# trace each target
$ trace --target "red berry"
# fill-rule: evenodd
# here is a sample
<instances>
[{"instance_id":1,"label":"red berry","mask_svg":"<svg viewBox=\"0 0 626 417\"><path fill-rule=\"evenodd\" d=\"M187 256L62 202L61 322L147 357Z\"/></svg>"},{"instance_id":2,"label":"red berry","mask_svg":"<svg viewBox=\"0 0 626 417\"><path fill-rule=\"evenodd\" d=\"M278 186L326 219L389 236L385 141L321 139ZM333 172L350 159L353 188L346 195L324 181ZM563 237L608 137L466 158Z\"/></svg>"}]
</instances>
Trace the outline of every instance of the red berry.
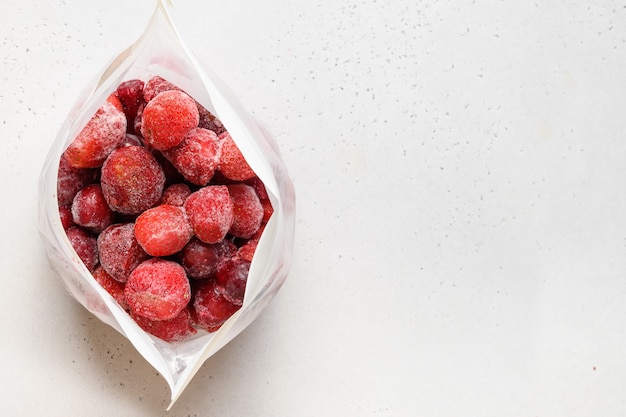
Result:
<instances>
[{"instance_id":1,"label":"red berry","mask_svg":"<svg viewBox=\"0 0 626 417\"><path fill-rule=\"evenodd\" d=\"M154 76L147 81L143 89L143 94L145 102L149 102L157 95L165 91L174 90L180 90L177 86L171 83L163 78L159 76Z\"/></svg>"},{"instance_id":2,"label":"red berry","mask_svg":"<svg viewBox=\"0 0 626 417\"><path fill-rule=\"evenodd\" d=\"M101 183L104 196L111 209L124 214L138 214L158 204L161 198L165 182L165 176L163 170L151 153L141 146L127 146L114 150L104 163L101 173Z\"/></svg>"},{"instance_id":3,"label":"red berry","mask_svg":"<svg viewBox=\"0 0 626 417\"><path fill-rule=\"evenodd\" d=\"M154 320L169 320L177 316L187 305L191 297L190 284L183 268L177 263L157 258L153 258L143 262L134 269L127 281L124 293L130 309L135 314Z\"/></svg>"},{"instance_id":4,"label":"red berry","mask_svg":"<svg viewBox=\"0 0 626 417\"><path fill-rule=\"evenodd\" d=\"M195 101L184 92L176 90L171 90L160 93L147 103L143 110L141 126L141 132L144 138L149 145L158 150L166 150L178 145L189 131L197 126L199 121L199 116L197 107Z\"/></svg>"},{"instance_id":5,"label":"red berry","mask_svg":"<svg viewBox=\"0 0 626 417\"><path fill-rule=\"evenodd\" d=\"M263 216L262 223L264 224L268 222L270 218L274 211L273 207L270 201L264 184L259 178L255 176L255 177L246 182L252 186L255 190L263 207Z\"/></svg>"},{"instance_id":6,"label":"red berry","mask_svg":"<svg viewBox=\"0 0 626 417\"><path fill-rule=\"evenodd\" d=\"M127 127L130 132L134 132L134 121L136 117L139 106L143 103L143 96L144 82L137 79L133 79L121 83L117 88L116 93L122 105L127 121Z\"/></svg>"},{"instance_id":7,"label":"red berry","mask_svg":"<svg viewBox=\"0 0 626 417\"><path fill-rule=\"evenodd\" d=\"M165 91L176 90L182 91L180 88L159 76L155 76L148 80L144 88L144 100L147 102L151 100L157 95ZM222 133L225 130L222 123L216 117L200 104L196 102L199 114L199 127L200 127L214 131L218 135Z\"/></svg>"},{"instance_id":8,"label":"red berry","mask_svg":"<svg viewBox=\"0 0 626 417\"><path fill-rule=\"evenodd\" d=\"M161 152L183 176L185 179L193 184L204 186L209 182L214 175L217 163L217 158L218 144L217 135L212 131L200 128L195 128L190 130L179 145L173 148Z\"/></svg>"},{"instance_id":9,"label":"red berry","mask_svg":"<svg viewBox=\"0 0 626 417\"><path fill-rule=\"evenodd\" d=\"M75 223L95 233L99 233L112 224L114 220L114 214L108 205L105 199L100 184L90 184L79 191L74 198L71 208L72 218Z\"/></svg>"},{"instance_id":10,"label":"red berry","mask_svg":"<svg viewBox=\"0 0 626 417\"><path fill-rule=\"evenodd\" d=\"M168 342L173 342L180 341L198 332L191 324L192 323L191 316L189 309L185 307L178 315L171 319L167 320L152 320L137 314L134 314L131 310L131 316L138 325L145 331Z\"/></svg>"},{"instance_id":11,"label":"red berry","mask_svg":"<svg viewBox=\"0 0 626 417\"><path fill-rule=\"evenodd\" d=\"M123 139L126 132L126 118L122 110L122 106L119 100L115 95L111 95L108 99L99 109L77 136L70 144L64 153L70 165L76 168L91 168L100 167L107 157L118 145Z\"/></svg>"},{"instance_id":12,"label":"red berry","mask_svg":"<svg viewBox=\"0 0 626 417\"><path fill-rule=\"evenodd\" d=\"M226 186L207 186L191 194L185 202L184 206L191 223L195 235L201 240L206 243L216 243L224 239L233 222L233 202Z\"/></svg>"},{"instance_id":13,"label":"red berry","mask_svg":"<svg viewBox=\"0 0 626 417\"><path fill-rule=\"evenodd\" d=\"M182 250L180 258L182 266L184 267L189 277L197 279L206 279L214 277L220 264L225 260L231 257L236 253L237 249L234 243L228 240L223 240L214 244L205 243L197 239L192 239Z\"/></svg>"},{"instance_id":14,"label":"red berry","mask_svg":"<svg viewBox=\"0 0 626 417\"><path fill-rule=\"evenodd\" d=\"M221 141L221 147L219 161L219 170L225 177L232 180L241 181L253 178L255 174L248 164L243 155L228 132L224 132L218 137Z\"/></svg>"},{"instance_id":15,"label":"red berry","mask_svg":"<svg viewBox=\"0 0 626 417\"><path fill-rule=\"evenodd\" d=\"M214 280L203 281L198 289L194 297L194 301L193 305L196 319L198 325L210 332L214 332L218 330L228 318L229 318L241 307L226 300L218 289Z\"/></svg>"},{"instance_id":16,"label":"red berry","mask_svg":"<svg viewBox=\"0 0 626 417\"><path fill-rule=\"evenodd\" d=\"M220 264L216 276L216 283L221 289L223 296L230 302L237 305L242 305L250 266L250 262L240 258L234 257Z\"/></svg>"},{"instance_id":17,"label":"red berry","mask_svg":"<svg viewBox=\"0 0 626 417\"><path fill-rule=\"evenodd\" d=\"M93 277L118 303L122 309L127 310L128 308L124 295L124 284L112 278L102 267L103 266L98 266L93 273Z\"/></svg>"},{"instance_id":18,"label":"red berry","mask_svg":"<svg viewBox=\"0 0 626 417\"><path fill-rule=\"evenodd\" d=\"M197 104L199 112L199 127L210 130L216 133L217 136L225 132L225 128L219 119L204 107L198 103Z\"/></svg>"},{"instance_id":19,"label":"red berry","mask_svg":"<svg viewBox=\"0 0 626 417\"><path fill-rule=\"evenodd\" d=\"M65 206L60 206L59 209L60 220L64 230L66 230L70 227L75 225L72 218L71 207Z\"/></svg>"},{"instance_id":20,"label":"red berry","mask_svg":"<svg viewBox=\"0 0 626 417\"><path fill-rule=\"evenodd\" d=\"M133 124L134 132L138 134L142 133L141 132L142 120L143 112L145 105L144 101L139 105Z\"/></svg>"},{"instance_id":21,"label":"red berry","mask_svg":"<svg viewBox=\"0 0 626 417\"><path fill-rule=\"evenodd\" d=\"M97 173L96 170L90 169L80 169L72 167L69 163L64 153L60 159L57 178L57 198L59 206L68 206L72 204L75 195L85 186L95 181Z\"/></svg>"},{"instance_id":22,"label":"red berry","mask_svg":"<svg viewBox=\"0 0 626 417\"><path fill-rule=\"evenodd\" d=\"M97 243L98 251L101 265L111 277L120 282L126 282L130 274L138 265L149 257L137 241L135 237L133 223L126 223L124 224L117 224L110 226L106 229L98 236Z\"/></svg>"},{"instance_id":23,"label":"red berry","mask_svg":"<svg viewBox=\"0 0 626 417\"><path fill-rule=\"evenodd\" d=\"M66 232L68 238L75 251L83 263L91 273L94 271L98 263L98 253L96 243L96 238L84 230L76 226L74 226L67 229Z\"/></svg>"},{"instance_id":24,"label":"red berry","mask_svg":"<svg viewBox=\"0 0 626 417\"><path fill-rule=\"evenodd\" d=\"M180 251L189 241L193 235L193 231L183 208L179 206L169 205L159 205L144 212L137 217L134 230L136 239L146 252L151 256L160 257L168 256Z\"/></svg>"},{"instance_id":25,"label":"red berry","mask_svg":"<svg viewBox=\"0 0 626 417\"><path fill-rule=\"evenodd\" d=\"M122 113L124 111L123 106L121 102L117 96L116 93L111 93L107 98L107 102L111 104L118 110Z\"/></svg>"},{"instance_id":26,"label":"red berry","mask_svg":"<svg viewBox=\"0 0 626 417\"><path fill-rule=\"evenodd\" d=\"M238 257L246 261L251 262L253 258L255 252L258 245L258 239L250 239L238 249L237 254Z\"/></svg>"},{"instance_id":27,"label":"red berry","mask_svg":"<svg viewBox=\"0 0 626 417\"><path fill-rule=\"evenodd\" d=\"M274 212L274 209L269 199L265 200L261 200L261 204L263 208L263 214L262 223L265 224L268 222Z\"/></svg>"},{"instance_id":28,"label":"red berry","mask_svg":"<svg viewBox=\"0 0 626 417\"><path fill-rule=\"evenodd\" d=\"M161 204L168 204L178 206L182 206L187 198L191 193L191 191L188 185L184 183L177 183L171 185L164 190L161 201Z\"/></svg>"},{"instance_id":29,"label":"red berry","mask_svg":"<svg viewBox=\"0 0 626 417\"><path fill-rule=\"evenodd\" d=\"M269 198L267 192L266 188L264 184L259 177L256 176L246 181L246 185L247 184L253 187L258 196L260 200L267 199Z\"/></svg>"},{"instance_id":30,"label":"red berry","mask_svg":"<svg viewBox=\"0 0 626 417\"><path fill-rule=\"evenodd\" d=\"M264 209L254 189L250 186L242 183L226 185L233 201L233 222L229 231L232 236L243 238L249 238L253 236L260 226L263 218Z\"/></svg>"},{"instance_id":31,"label":"red berry","mask_svg":"<svg viewBox=\"0 0 626 417\"><path fill-rule=\"evenodd\" d=\"M262 223L258 230L257 231L252 237L251 239L255 239L259 240L266 226L266 223Z\"/></svg>"}]
</instances>

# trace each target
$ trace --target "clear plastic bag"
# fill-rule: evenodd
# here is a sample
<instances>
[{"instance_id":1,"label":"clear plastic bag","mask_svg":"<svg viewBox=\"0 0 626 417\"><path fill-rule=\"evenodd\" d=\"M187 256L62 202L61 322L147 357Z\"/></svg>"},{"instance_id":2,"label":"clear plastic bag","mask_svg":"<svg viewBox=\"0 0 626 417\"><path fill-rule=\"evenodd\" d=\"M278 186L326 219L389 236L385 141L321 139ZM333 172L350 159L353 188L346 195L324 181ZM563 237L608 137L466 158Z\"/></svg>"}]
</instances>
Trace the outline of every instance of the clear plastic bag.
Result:
<instances>
[{"instance_id":1,"label":"clear plastic bag","mask_svg":"<svg viewBox=\"0 0 626 417\"><path fill-rule=\"evenodd\" d=\"M89 311L125 336L145 359L166 379L171 391L171 407L203 363L249 325L272 299L286 278L290 263L293 240L295 211L295 192L275 143L269 134L248 114L243 110L229 91L209 69L199 63L184 45L173 24L164 1L159 0L151 19L140 38L111 62L81 94L54 141L41 172L39 187L40 214L39 227L48 257L69 293ZM98 108L123 80L144 79L158 75L181 88L222 121L249 164L266 187L274 212L267 224L258 244L247 281L243 305L217 332L209 333L199 330L197 334L180 342L168 343L143 331L117 303L96 281L74 251L61 224L57 199L57 177L60 157L73 138L78 134Z\"/></svg>"}]
</instances>

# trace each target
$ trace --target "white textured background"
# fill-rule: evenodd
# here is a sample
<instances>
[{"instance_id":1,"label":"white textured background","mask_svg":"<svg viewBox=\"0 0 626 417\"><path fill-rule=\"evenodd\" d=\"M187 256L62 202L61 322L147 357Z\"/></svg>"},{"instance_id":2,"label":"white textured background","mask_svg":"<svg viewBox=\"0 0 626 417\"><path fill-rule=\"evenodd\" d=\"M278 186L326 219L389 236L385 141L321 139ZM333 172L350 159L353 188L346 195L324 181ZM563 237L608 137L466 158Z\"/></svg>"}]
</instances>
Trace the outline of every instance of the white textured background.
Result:
<instances>
[{"instance_id":1,"label":"white textured background","mask_svg":"<svg viewBox=\"0 0 626 417\"><path fill-rule=\"evenodd\" d=\"M49 266L37 233L37 179L45 154L79 91L107 61L138 37L153 8L153 1L4 1L0 21L0 249L1 273L0 414L8 416L312 416L525 416L622 416L626 415L626 7L619 1L536 1L307 0L225 1L178 0L175 18L188 45L222 77L244 103L275 135L298 192L296 242L291 273L279 295L257 322L205 364L169 414L164 411L170 398L166 384L124 338L86 312L67 295Z\"/></svg>"}]
</instances>

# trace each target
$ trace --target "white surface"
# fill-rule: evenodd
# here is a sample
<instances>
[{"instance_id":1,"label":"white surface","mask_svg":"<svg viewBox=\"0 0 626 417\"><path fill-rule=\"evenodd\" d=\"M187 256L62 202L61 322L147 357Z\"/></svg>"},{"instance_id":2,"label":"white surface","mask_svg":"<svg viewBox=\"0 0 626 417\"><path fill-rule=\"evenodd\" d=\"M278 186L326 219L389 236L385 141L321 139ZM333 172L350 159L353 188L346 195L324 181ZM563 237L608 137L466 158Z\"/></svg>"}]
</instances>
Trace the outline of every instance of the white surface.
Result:
<instances>
[{"instance_id":1,"label":"white surface","mask_svg":"<svg viewBox=\"0 0 626 417\"><path fill-rule=\"evenodd\" d=\"M626 412L626 105L626 10L620 2L566 2L370 0L248 1L211 2L179 0L176 16L182 36L201 59L210 62L245 105L274 132L298 192L296 243L291 274L277 298L253 325L205 364L169 414L164 411L170 397L164 380L114 331L96 320L69 298L48 265L37 232L36 178L50 143L82 86L114 55L138 36L152 9L152 2L39 2L5 0L0 21L2 72L0 79L2 199L0 253L3 270L0 322L3 330L1 414L15 416L325 416L589 416L623 416Z\"/></svg>"}]
</instances>

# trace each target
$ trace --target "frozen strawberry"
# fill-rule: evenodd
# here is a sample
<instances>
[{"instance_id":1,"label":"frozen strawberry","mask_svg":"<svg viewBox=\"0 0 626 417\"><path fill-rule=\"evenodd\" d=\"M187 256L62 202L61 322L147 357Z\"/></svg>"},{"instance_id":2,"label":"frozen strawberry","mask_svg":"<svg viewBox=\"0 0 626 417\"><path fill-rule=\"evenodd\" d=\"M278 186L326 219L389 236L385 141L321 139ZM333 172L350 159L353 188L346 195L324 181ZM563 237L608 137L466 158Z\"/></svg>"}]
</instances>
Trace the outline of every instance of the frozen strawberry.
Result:
<instances>
[{"instance_id":1,"label":"frozen strawberry","mask_svg":"<svg viewBox=\"0 0 626 417\"><path fill-rule=\"evenodd\" d=\"M255 173L250 167L239 149L228 132L224 132L219 136L221 149L220 150L219 164L218 162L220 172L227 178L238 181L247 180L254 177Z\"/></svg>"},{"instance_id":2,"label":"frozen strawberry","mask_svg":"<svg viewBox=\"0 0 626 417\"><path fill-rule=\"evenodd\" d=\"M107 98L107 102L113 105L118 111L123 112L124 110L123 106L116 93L111 93Z\"/></svg>"},{"instance_id":3,"label":"frozen strawberry","mask_svg":"<svg viewBox=\"0 0 626 417\"><path fill-rule=\"evenodd\" d=\"M95 181L97 173L97 171L93 169L80 169L72 167L64 154L60 159L57 178L57 198L59 206L68 206L72 204L75 195L85 186Z\"/></svg>"},{"instance_id":4,"label":"frozen strawberry","mask_svg":"<svg viewBox=\"0 0 626 417\"><path fill-rule=\"evenodd\" d=\"M77 226L74 226L67 229L66 233L70 243L81 260L90 272L94 271L98 263L98 255L95 237L86 231Z\"/></svg>"},{"instance_id":5,"label":"frozen strawberry","mask_svg":"<svg viewBox=\"0 0 626 417\"><path fill-rule=\"evenodd\" d=\"M251 262L254 256L256 249L258 245L258 239L250 239L240 247L237 252L237 256L242 259L246 261Z\"/></svg>"},{"instance_id":6,"label":"frozen strawberry","mask_svg":"<svg viewBox=\"0 0 626 417\"><path fill-rule=\"evenodd\" d=\"M250 238L253 239L259 240L266 226L266 223L262 223L257 232Z\"/></svg>"},{"instance_id":7,"label":"frozen strawberry","mask_svg":"<svg viewBox=\"0 0 626 417\"><path fill-rule=\"evenodd\" d=\"M137 135L141 133L143 110L146 104L142 102L139 106L133 123L133 127L134 131Z\"/></svg>"},{"instance_id":8,"label":"frozen strawberry","mask_svg":"<svg viewBox=\"0 0 626 417\"><path fill-rule=\"evenodd\" d=\"M274 212L274 209L269 199L265 199L267 200L260 200L263 210L262 224L266 224L269 220Z\"/></svg>"},{"instance_id":9,"label":"frozen strawberry","mask_svg":"<svg viewBox=\"0 0 626 417\"><path fill-rule=\"evenodd\" d=\"M185 269L189 277L196 279L204 279L213 278L217 271L219 265L227 259L235 255L237 248L233 242L229 240L223 240L214 244L208 244L194 238L183 248L180 257L181 264Z\"/></svg>"},{"instance_id":10,"label":"frozen strawberry","mask_svg":"<svg viewBox=\"0 0 626 417\"><path fill-rule=\"evenodd\" d=\"M112 278L102 267L103 266L98 266L93 273L94 279L115 299L122 309L128 310L128 306L125 299L124 294L124 284Z\"/></svg>"},{"instance_id":11,"label":"frozen strawberry","mask_svg":"<svg viewBox=\"0 0 626 417\"><path fill-rule=\"evenodd\" d=\"M199 127L210 130L216 133L217 136L225 132L225 128L219 119L204 107L198 103L197 104L199 112Z\"/></svg>"},{"instance_id":12,"label":"frozen strawberry","mask_svg":"<svg viewBox=\"0 0 626 417\"><path fill-rule=\"evenodd\" d=\"M147 143L156 150L164 150L172 148L178 145L189 131L198 126L199 118L198 110L194 100L185 93L177 90L170 90L158 94L151 100L145 106L142 113L141 130L142 135Z\"/></svg>"},{"instance_id":13,"label":"frozen strawberry","mask_svg":"<svg viewBox=\"0 0 626 417\"><path fill-rule=\"evenodd\" d=\"M253 187L258 196L260 200L267 199L269 199L266 188L264 184L259 177L255 176L255 177L249 179L245 181L245 183Z\"/></svg>"},{"instance_id":14,"label":"frozen strawberry","mask_svg":"<svg viewBox=\"0 0 626 417\"><path fill-rule=\"evenodd\" d=\"M217 135L212 131L200 128L194 128L188 132L181 143L173 148L161 152L183 176L185 179L193 184L203 186L207 185L214 175L217 163L218 141Z\"/></svg>"},{"instance_id":15,"label":"frozen strawberry","mask_svg":"<svg viewBox=\"0 0 626 417\"><path fill-rule=\"evenodd\" d=\"M76 168L93 168L100 167L109 154L114 150L123 139L125 135L127 126L126 117L122 110L122 106L119 100L115 95L111 95L108 99L97 111L78 135L70 144L64 153L70 165Z\"/></svg>"},{"instance_id":16,"label":"frozen strawberry","mask_svg":"<svg viewBox=\"0 0 626 417\"><path fill-rule=\"evenodd\" d=\"M134 133L134 121L136 117L139 106L143 103L143 96L144 82L138 79L133 79L121 83L116 90L116 94L122 105L127 121L127 129L130 133Z\"/></svg>"},{"instance_id":17,"label":"frozen strawberry","mask_svg":"<svg viewBox=\"0 0 626 417\"><path fill-rule=\"evenodd\" d=\"M137 314L131 312L131 316L138 325L145 331L167 342L173 342L180 341L198 332L192 325L191 315L188 308L184 308L178 315L171 319L167 320L152 320Z\"/></svg>"},{"instance_id":18,"label":"frozen strawberry","mask_svg":"<svg viewBox=\"0 0 626 417\"><path fill-rule=\"evenodd\" d=\"M97 245L100 263L107 273L116 280L123 283L126 282L130 274L140 263L149 258L149 256L138 243L135 237L133 223L111 225L98 236Z\"/></svg>"},{"instance_id":19,"label":"frozen strawberry","mask_svg":"<svg viewBox=\"0 0 626 417\"><path fill-rule=\"evenodd\" d=\"M144 88L144 98L145 102L148 102L157 95L165 91L176 90L183 91L175 85L159 76L155 76L147 81ZM210 112L203 106L196 102L199 114L199 127L200 127L214 131L218 135L222 133L225 130L222 123Z\"/></svg>"},{"instance_id":20,"label":"frozen strawberry","mask_svg":"<svg viewBox=\"0 0 626 417\"><path fill-rule=\"evenodd\" d=\"M177 90L181 91L178 87L170 82L159 76L154 76L147 81L143 89L143 97L146 103L147 102L151 101L154 97L163 92L173 90Z\"/></svg>"},{"instance_id":21,"label":"frozen strawberry","mask_svg":"<svg viewBox=\"0 0 626 417\"><path fill-rule=\"evenodd\" d=\"M74 223L83 227L95 233L100 233L114 222L114 214L108 205L105 199L100 184L90 184L79 191L74 198L71 208L72 218Z\"/></svg>"},{"instance_id":22,"label":"frozen strawberry","mask_svg":"<svg viewBox=\"0 0 626 417\"><path fill-rule=\"evenodd\" d=\"M135 222L135 236L138 242L149 255L157 257L163 257L171 255L182 250L193 236L193 231L183 207L171 205L160 205L147 210L138 216Z\"/></svg>"},{"instance_id":23,"label":"frozen strawberry","mask_svg":"<svg viewBox=\"0 0 626 417\"><path fill-rule=\"evenodd\" d=\"M227 300L218 289L215 280L208 280L202 282L195 295L193 305L196 321L198 325L210 332L214 332L218 330L228 318L230 318L241 306L232 303Z\"/></svg>"},{"instance_id":24,"label":"frozen strawberry","mask_svg":"<svg viewBox=\"0 0 626 417\"><path fill-rule=\"evenodd\" d=\"M119 148L112 152L103 165L101 172L101 185L104 196L108 204L113 210L123 214L138 214L158 204L161 198L165 183L165 175L162 168L153 156L145 148L137 146L128 146Z\"/></svg>"},{"instance_id":25,"label":"frozen strawberry","mask_svg":"<svg viewBox=\"0 0 626 417\"><path fill-rule=\"evenodd\" d=\"M233 222L233 202L226 186L206 186L191 194L185 202L184 206L196 237L206 243L216 243L224 239L230 228Z\"/></svg>"},{"instance_id":26,"label":"frozen strawberry","mask_svg":"<svg viewBox=\"0 0 626 417\"><path fill-rule=\"evenodd\" d=\"M70 227L75 225L72 218L71 207L69 206L63 206L59 207L59 214L61 222L62 225L64 230L66 230Z\"/></svg>"},{"instance_id":27,"label":"frozen strawberry","mask_svg":"<svg viewBox=\"0 0 626 417\"><path fill-rule=\"evenodd\" d=\"M243 259L236 257L234 257L220 264L216 276L216 283L221 290L224 297L230 302L237 305L242 305L249 271L251 263Z\"/></svg>"},{"instance_id":28,"label":"frozen strawberry","mask_svg":"<svg viewBox=\"0 0 626 417\"><path fill-rule=\"evenodd\" d=\"M168 204L178 206L182 206L187 198L191 193L191 191L188 185L184 183L177 183L171 185L164 190L161 201L161 204Z\"/></svg>"},{"instance_id":29,"label":"frozen strawberry","mask_svg":"<svg viewBox=\"0 0 626 417\"><path fill-rule=\"evenodd\" d=\"M158 258L153 258L143 262L134 269L127 281L124 292L129 307L134 314L142 316L152 320L169 320L177 316L189 303L191 296L190 284L183 268L177 263Z\"/></svg>"},{"instance_id":30,"label":"frozen strawberry","mask_svg":"<svg viewBox=\"0 0 626 417\"><path fill-rule=\"evenodd\" d=\"M233 222L229 230L230 234L236 237L245 238L249 238L253 236L260 226L263 218L264 211L260 201L253 187L243 183L226 185L233 201Z\"/></svg>"},{"instance_id":31,"label":"frozen strawberry","mask_svg":"<svg viewBox=\"0 0 626 417\"><path fill-rule=\"evenodd\" d=\"M270 218L274 211L273 207L271 203L264 184L259 178L255 176L255 177L245 182L252 186L255 190L263 207L263 216L262 223L264 224L268 222Z\"/></svg>"}]
</instances>

